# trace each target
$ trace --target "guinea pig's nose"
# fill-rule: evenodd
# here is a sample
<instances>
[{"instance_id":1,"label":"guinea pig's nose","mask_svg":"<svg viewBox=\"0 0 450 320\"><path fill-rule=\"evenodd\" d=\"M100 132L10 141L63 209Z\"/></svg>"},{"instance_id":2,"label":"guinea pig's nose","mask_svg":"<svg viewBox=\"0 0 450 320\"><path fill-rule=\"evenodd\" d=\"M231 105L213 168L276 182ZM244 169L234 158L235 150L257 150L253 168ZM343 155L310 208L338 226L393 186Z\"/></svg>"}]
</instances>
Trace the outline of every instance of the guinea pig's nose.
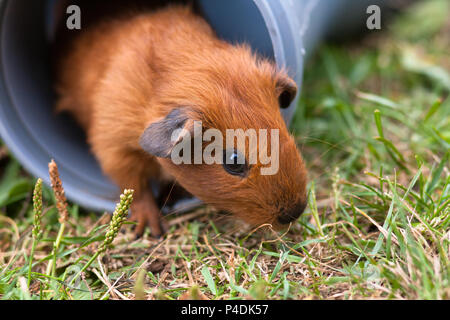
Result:
<instances>
[{"instance_id":1,"label":"guinea pig's nose","mask_svg":"<svg viewBox=\"0 0 450 320\"><path fill-rule=\"evenodd\" d=\"M297 219L304 211L307 205L306 201L300 201L295 205L285 210L278 216L277 220L282 224L287 224Z\"/></svg>"}]
</instances>

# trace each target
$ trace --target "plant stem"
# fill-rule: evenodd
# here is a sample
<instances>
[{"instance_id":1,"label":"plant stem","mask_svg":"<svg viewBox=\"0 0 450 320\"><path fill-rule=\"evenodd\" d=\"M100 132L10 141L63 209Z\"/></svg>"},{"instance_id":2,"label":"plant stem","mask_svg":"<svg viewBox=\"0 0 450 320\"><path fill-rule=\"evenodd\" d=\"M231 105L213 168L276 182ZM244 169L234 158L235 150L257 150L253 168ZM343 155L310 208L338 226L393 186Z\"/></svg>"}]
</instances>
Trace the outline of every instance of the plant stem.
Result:
<instances>
[{"instance_id":1,"label":"plant stem","mask_svg":"<svg viewBox=\"0 0 450 320\"><path fill-rule=\"evenodd\" d=\"M52 251L53 257L52 261L50 261L47 267L46 273L49 277L50 275L54 277L56 273L56 257L62 238L65 228L65 223L63 222L60 227L58 234L58 235L54 244L53 253Z\"/></svg>"},{"instance_id":2,"label":"plant stem","mask_svg":"<svg viewBox=\"0 0 450 320\"><path fill-rule=\"evenodd\" d=\"M83 267L72 279L69 284L70 287L78 277L94 262L101 253L100 251L97 251L91 258Z\"/></svg>"},{"instance_id":3,"label":"plant stem","mask_svg":"<svg viewBox=\"0 0 450 320\"><path fill-rule=\"evenodd\" d=\"M27 284L29 289L31 282L31 277L32 263L35 249L37 241L38 240L33 237L33 241L30 255L29 260L28 277L28 282Z\"/></svg>"}]
</instances>

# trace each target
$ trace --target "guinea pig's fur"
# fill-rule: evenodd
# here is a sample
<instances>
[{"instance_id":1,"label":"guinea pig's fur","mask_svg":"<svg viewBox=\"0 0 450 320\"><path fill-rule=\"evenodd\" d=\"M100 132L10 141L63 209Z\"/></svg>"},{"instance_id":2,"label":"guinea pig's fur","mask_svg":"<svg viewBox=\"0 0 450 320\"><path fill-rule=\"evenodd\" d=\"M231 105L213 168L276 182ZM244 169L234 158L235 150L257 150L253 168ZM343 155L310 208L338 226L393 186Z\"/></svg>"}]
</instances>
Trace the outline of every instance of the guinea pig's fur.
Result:
<instances>
[{"instance_id":1,"label":"guinea pig's fur","mask_svg":"<svg viewBox=\"0 0 450 320\"><path fill-rule=\"evenodd\" d=\"M289 104L296 95L296 83L282 71L277 70L273 62L257 57L247 45L233 45L217 38L209 25L188 6L174 5L151 12L143 12L104 21L84 30L71 43L68 50L58 63L56 85L58 96L57 111L70 111L86 132L89 143L104 172L122 188L135 189L135 198L131 208L132 218L138 222L137 233L141 234L147 225L156 236L163 232L160 222L160 213L148 184L149 178L174 179L185 189L206 203L232 214L253 225L268 223L276 227L290 222L299 216L306 206L306 191L307 175L303 161L293 138L289 133L280 113L280 102ZM265 176L260 174L261 163L253 164L245 177L230 175L221 164L187 164L175 165L170 158L160 156L160 150L170 151L173 146L159 130L173 130L172 123L188 128L194 120L202 120L204 128L216 128L225 134L225 129L279 129L280 153L278 174ZM145 147L146 143L155 146Z\"/></svg>"}]
</instances>

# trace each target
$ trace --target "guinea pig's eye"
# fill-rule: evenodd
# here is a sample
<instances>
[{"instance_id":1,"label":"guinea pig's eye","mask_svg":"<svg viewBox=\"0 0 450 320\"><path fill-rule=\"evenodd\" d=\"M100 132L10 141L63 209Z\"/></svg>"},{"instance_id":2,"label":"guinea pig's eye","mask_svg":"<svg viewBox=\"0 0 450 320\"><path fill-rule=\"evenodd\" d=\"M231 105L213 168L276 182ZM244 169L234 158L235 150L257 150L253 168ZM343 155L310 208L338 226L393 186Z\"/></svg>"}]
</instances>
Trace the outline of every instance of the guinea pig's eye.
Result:
<instances>
[{"instance_id":1,"label":"guinea pig's eye","mask_svg":"<svg viewBox=\"0 0 450 320\"><path fill-rule=\"evenodd\" d=\"M292 102L294 98L292 93L290 91L286 90L280 94L279 99L278 98L280 108L285 109L289 107Z\"/></svg>"},{"instance_id":2,"label":"guinea pig's eye","mask_svg":"<svg viewBox=\"0 0 450 320\"><path fill-rule=\"evenodd\" d=\"M229 174L243 177L246 176L246 175L248 171L248 167L245 158L235 150L225 150L223 154L223 166L226 172L230 173Z\"/></svg>"}]
</instances>

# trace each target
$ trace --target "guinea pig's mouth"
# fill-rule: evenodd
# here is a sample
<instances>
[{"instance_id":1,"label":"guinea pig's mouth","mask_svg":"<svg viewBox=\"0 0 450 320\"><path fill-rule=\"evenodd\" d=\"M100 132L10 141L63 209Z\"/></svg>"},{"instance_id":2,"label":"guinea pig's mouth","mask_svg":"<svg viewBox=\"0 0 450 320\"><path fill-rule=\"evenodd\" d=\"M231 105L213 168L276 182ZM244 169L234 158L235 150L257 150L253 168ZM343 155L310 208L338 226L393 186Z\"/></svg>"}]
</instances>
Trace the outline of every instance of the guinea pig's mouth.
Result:
<instances>
[{"instance_id":1,"label":"guinea pig's mouth","mask_svg":"<svg viewBox=\"0 0 450 320\"><path fill-rule=\"evenodd\" d=\"M243 222L248 224L256 228L260 228L265 227L272 229L276 231L280 231L286 229L291 224L295 222L301 215L307 207L307 201L299 201L298 203L284 210L278 211L271 217L264 220L260 222L256 222L255 219L249 218L249 216L245 214L233 213L232 211L225 209L221 209L217 212L220 214L229 217L236 217Z\"/></svg>"},{"instance_id":2,"label":"guinea pig's mouth","mask_svg":"<svg viewBox=\"0 0 450 320\"><path fill-rule=\"evenodd\" d=\"M295 205L287 210L285 210L279 214L276 221L283 225L288 225L288 224L297 220L307 207L307 202L305 201L300 201Z\"/></svg>"}]
</instances>

